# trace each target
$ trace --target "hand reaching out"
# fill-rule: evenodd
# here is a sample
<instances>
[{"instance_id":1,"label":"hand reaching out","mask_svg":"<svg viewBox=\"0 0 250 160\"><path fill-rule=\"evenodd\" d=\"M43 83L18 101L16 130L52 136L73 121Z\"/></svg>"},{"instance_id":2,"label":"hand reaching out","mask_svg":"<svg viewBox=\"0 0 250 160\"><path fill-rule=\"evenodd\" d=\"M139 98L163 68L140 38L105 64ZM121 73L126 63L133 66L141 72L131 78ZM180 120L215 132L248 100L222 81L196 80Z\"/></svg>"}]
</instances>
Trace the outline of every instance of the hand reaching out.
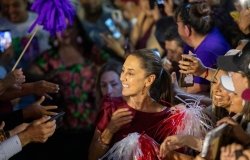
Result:
<instances>
[{"instance_id":1,"label":"hand reaching out","mask_svg":"<svg viewBox=\"0 0 250 160\"><path fill-rule=\"evenodd\" d=\"M8 74L4 79L5 85L9 87L14 87L18 89L21 89L21 84L25 82L25 77L21 68L20 69L16 69Z\"/></svg>"},{"instance_id":2,"label":"hand reaching out","mask_svg":"<svg viewBox=\"0 0 250 160\"><path fill-rule=\"evenodd\" d=\"M160 146L160 156L161 158L165 158L169 152L170 152L177 149L181 148L185 146L184 141L184 136L174 135L172 136L170 136L166 137L162 144Z\"/></svg>"},{"instance_id":3,"label":"hand reaching out","mask_svg":"<svg viewBox=\"0 0 250 160\"><path fill-rule=\"evenodd\" d=\"M54 83L49 82L42 80L41 81L37 81L32 83L34 90L34 94L38 95L39 96L45 96L49 98L51 97L47 94L50 93L58 93L59 89L59 85L58 85Z\"/></svg>"},{"instance_id":4,"label":"hand reaching out","mask_svg":"<svg viewBox=\"0 0 250 160\"><path fill-rule=\"evenodd\" d=\"M110 35L108 34L109 35L105 34L101 34L101 36L105 42L107 47L113 51L116 52L114 53L123 58L124 58L124 52L125 52L120 42L116 40Z\"/></svg>"},{"instance_id":5,"label":"hand reaching out","mask_svg":"<svg viewBox=\"0 0 250 160\"><path fill-rule=\"evenodd\" d=\"M184 55L183 53L182 58L183 59L179 61L180 73L188 74L192 74L196 76L200 76L206 71L206 67L203 64L200 59L191 55Z\"/></svg>"},{"instance_id":6,"label":"hand reaching out","mask_svg":"<svg viewBox=\"0 0 250 160\"><path fill-rule=\"evenodd\" d=\"M221 148L221 152L220 157L221 160L237 160L237 158L238 158L236 153L238 152L236 151L239 151L243 149L243 147L241 145L234 143L230 145L228 145L226 146Z\"/></svg>"},{"instance_id":7,"label":"hand reaching out","mask_svg":"<svg viewBox=\"0 0 250 160\"><path fill-rule=\"evenodd\" d=\"M225 123L226 123L232 126L233 128L233 132L235 137L243 143L246 144L248 144L250 140L250 137L237 122L230 117L224 117L224 118L220 120L217 122L217 126L222 124Z\"/></svg>"},{"instance_id":8,"label":"hand reaching out","mask_svg":"<svg viewBox=\"0 0 250 160\"><path fill-rule=\"evenodd\" d=\"M49 137L52 136L55 131L56 127L56 125L55 120L47 122L47 120L51 117L45 116L41 118L32 122L24 131L18 134L19 137L22 145L23 146L31 142L39 142L43 143L46 142Z\"/></svg>"},{"instance_id":9,"label":"hand reaching out","mask_svg":"<svg viewBox=\"0 0 250 160\"><path fill-rule=\"evenodd\" d=\"M240 12L239 20L237 22L241 31L245 34L249 34L250 32L250 9L242 9Z\"/></svg>"},{"instance_id":10,"label":"hand reaching out","mask_svg":"<svg viewBox=\"0 0 250 160\"><path fill-rule=\"evenodd\" d=\"M45 98L43 95L41 98L29 106L23 109L23 115L25 119L31 119L29 118L34 119L39 118L45 115L52 116L58 114L55 112L53 112L49 110L57 109L57 106L52 105L48 106L43 106L42 103L45 99Z\"/></svg>"}]
</instances>

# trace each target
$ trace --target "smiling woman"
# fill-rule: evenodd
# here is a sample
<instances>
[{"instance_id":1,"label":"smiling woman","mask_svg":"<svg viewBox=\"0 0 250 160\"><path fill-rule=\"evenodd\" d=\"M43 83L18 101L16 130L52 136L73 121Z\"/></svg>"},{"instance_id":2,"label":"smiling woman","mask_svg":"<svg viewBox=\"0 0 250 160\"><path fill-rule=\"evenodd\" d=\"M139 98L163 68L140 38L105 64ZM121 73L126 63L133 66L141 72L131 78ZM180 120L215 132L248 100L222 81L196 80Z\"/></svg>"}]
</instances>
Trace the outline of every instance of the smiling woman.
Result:
<instances>
[{"instance_id":1,"label":"smiling woman","mask_svg":"<svg viewBox=\"0 0 250 160\"><path fill-rule=\"evenodd\" d=\"M90 148L89 159L100 159L106 152L110 148L117 142L121 140L129 134L134 132L145 133L155 141L161 143L164 137L173 133L170 129L166 129L165 132L161 132L162 125L169 126L172 124L162 122L171 115L169 108L172 100L171 79L169 73L162 68L161 59L158 54L154 53L152 50L144 49L135 51L129 54L124 63L120 79L122 83L122 97L104 99L97 121L97 124L95 132ZM119 159L116 156L115 159Z\"/></svg>"}]
</instances>

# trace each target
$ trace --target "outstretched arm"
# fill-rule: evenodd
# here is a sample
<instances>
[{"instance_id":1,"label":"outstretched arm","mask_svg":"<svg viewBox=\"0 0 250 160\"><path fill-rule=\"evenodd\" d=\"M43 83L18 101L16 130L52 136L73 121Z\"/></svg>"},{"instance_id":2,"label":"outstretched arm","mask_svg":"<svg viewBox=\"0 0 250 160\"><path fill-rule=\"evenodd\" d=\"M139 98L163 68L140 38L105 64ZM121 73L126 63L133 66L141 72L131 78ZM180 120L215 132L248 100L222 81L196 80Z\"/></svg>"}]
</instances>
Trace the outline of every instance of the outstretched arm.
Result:
<instances>
[{"instance_id":1,"label":"outstretched arm","mask_svg":"<svg viewBox=\"0 0 250 160\"><path fill-rule=\"evenodd\" d=\"M47 93L57 93L59 90L59 86L56 84L42 80L40 81L28 83L25 83L21 85L21 89L11 88L5 91L5 93L0 96L0 100L11 100L20 97L25 96L30 94L34 94L40 96L47 95Z\"/></svg>"}]
</instances>

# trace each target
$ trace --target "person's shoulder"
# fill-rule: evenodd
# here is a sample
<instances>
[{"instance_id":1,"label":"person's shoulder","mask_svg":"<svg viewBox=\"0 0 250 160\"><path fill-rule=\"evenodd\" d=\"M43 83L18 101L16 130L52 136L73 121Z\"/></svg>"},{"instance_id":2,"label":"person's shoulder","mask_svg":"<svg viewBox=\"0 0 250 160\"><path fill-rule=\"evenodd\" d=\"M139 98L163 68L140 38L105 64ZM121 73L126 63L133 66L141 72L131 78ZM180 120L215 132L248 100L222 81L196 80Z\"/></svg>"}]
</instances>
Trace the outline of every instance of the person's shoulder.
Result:
<instances>
[{"instance_id":1,"label":"person's shoulder","mask_svg":"<svg viewBox=\"0 0 250 160\"><path fill-rule=\"evenodd\" d=\"M208 37L207 39L213 43L214 45L210 47L212 47L217 45L221 45L221 44L225 45L225 44L229 45L229 44L226 39L218 28L215 27L209 32Z\"/></svg>"}]
</instances>

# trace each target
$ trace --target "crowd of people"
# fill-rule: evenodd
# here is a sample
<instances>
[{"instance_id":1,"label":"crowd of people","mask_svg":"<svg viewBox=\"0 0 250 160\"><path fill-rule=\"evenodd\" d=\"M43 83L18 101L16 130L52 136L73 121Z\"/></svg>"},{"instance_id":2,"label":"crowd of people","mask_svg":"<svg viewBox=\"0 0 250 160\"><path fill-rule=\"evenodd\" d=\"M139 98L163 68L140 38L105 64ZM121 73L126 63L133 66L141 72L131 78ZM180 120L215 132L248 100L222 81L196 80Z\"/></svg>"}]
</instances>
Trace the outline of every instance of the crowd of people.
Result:
<instances>
[{"instance_id":1,"label":"crowd of people","mask_svg":"<svg viewBox=\"0 0 250 160\"><path fill-rule=\"evenodd\" d=\"M51 35L45 30L40 28L23 56L16 69L12 69L22 51L30 38L29 28L36 19L37 15L31 8L33 1L23 0L0 0L0 121L0 159L38 159L88 159L92 160L103 159L138 159L146 160L150 159L183 160L250 160L250 88L250 0L230 0L69 0L76 11L73 24L69 24L65 30L55 35ZM220 143L213 147L217 152L211 151L211 146L204 144L207 133L224 124L228 125L220 139ZM63 116L55 119L51 118L61 112L66 112ZM207 147L209 148L205 157L201 152ZM11 39L6 39L5 33L10 33ZM235 115L240 117L239 121L234 119Z\"/></svg>"}]
</instances>

